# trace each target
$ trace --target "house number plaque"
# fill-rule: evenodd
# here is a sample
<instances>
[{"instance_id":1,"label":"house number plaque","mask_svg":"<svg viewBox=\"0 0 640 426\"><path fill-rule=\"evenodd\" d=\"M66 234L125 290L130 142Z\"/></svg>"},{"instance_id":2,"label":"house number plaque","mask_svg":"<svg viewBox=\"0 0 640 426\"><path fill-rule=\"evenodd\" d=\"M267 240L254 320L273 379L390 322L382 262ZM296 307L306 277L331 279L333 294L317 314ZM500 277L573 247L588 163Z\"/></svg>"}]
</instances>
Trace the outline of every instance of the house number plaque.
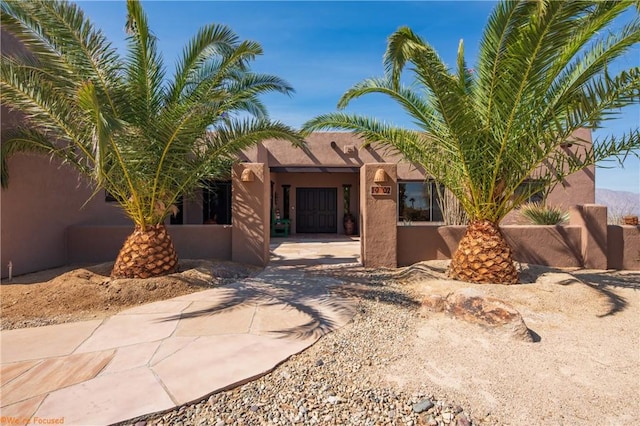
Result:
<instances>
[{"instance_id":1,"label":"house number plaque","mask_svg":"<svg viewBox=\"0 0 640 426\"><path fill-rule=\"evenodd\" d=\"M377 196L384 195L390 195L391 193L391 186L372 186L371 189L371 195Z\"/></svg>"}]
</instances>

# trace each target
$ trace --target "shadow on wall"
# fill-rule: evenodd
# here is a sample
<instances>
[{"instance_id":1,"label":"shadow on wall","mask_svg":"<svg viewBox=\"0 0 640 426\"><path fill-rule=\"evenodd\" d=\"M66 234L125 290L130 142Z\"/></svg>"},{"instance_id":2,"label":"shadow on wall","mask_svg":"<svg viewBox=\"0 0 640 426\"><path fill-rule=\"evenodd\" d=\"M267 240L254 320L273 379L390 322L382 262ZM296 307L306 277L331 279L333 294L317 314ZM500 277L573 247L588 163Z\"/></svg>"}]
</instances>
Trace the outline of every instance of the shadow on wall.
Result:
<instances>
[{"instance_id":1,"label":"shadow on wall","mask_svg":"<svg viewBox=\"0 0 640 426\"><path fill-rule=\"evenodd\" d=\"M581 231L579 227L573 227L557 225L521 226L515 226L502 227L506 239L513 252L514 260L526 263L562 267L579 267L584 264L581 250Z\"/></svg>"},{"instance_id":2,"label":"shadow on wall","mask_svg":"<svg viewBox=\"0 0 640 426\"><path fill-rule=\"evenodd\" d=\"M264 259L264 240L265 236L263 220L256 211L256 207L262 204L261 197L244 191L242 195L234 198L232 221L234 230L232 245L238 246L233 248L234 261L246 262L256 264L257 259ZM238 220L240 215L242 215L242 220Z\"/></svg>"},{"instance_id":3,"label":"shadow on wall","mask_svg":"<svg viewBox=\"0 0 640 426\"><path fill-rule=\"evenodd\" d=\"M609 269L632 270L640 270L640 226L628 225L607 225L607 260Z\"/></svg>"},{"instance_id":4,"label":"shadow on wall","mask_svg":"<svg viewBox=\"0 0 640 426\"><path fill-rule=\"evenodd\" d=\"M513 251L515 261L559 267L578 267L582 265L580 245L581 237L581 228L576 226L534 226L511 225L501 227L507 241ZM421 225L417 226L398 226L398 266L405 266L425 260L439 260L450 259L465 232L466 227L462 226Z\"/></svg>"},{"instance_id":5,"label":"shadow on wall","mask_svg":"<svg viewBox=\"0 0 640 426\"><path fill-rule=\"evenodd\" d=\"M85 225L81 226L72 226L67 229L66 238L67 255L68 263L82 263L114 261L128 235L133 231L133 226L98 226ZM228 225L171 225L167 227L179 259L187 259L191 258L231 260L231 239L232 227Z\"/></svg>"},{"instance_id":6,"label":"shadow on wall","mask_svg":"<svg viewBox=\"0 0 640 426\"><path fill-rule=\"evenodd\" d=\"M606 206L587 204L571 209L570 225L506 225L501 227L506 239L513 251L514 260L522 262L557 267L581 267L592 269L640 270L640 226L626 225L606 225ZM446 226L424 223L413 225L398 225L397 261L399 266L407 266L421 261L450 259L465 231L465 226Z\"/></svg>"}]
</instances>

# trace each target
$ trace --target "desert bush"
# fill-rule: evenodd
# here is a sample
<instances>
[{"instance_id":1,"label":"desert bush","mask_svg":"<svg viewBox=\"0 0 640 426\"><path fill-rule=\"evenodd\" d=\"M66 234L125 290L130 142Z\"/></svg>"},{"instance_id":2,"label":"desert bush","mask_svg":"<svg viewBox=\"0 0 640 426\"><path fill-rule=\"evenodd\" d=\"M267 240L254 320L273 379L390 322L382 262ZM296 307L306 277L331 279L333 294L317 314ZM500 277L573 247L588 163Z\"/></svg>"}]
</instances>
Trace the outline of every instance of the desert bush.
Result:
<instances>
[{"instance_id":1,"label":"desert bush","mask_svg":"<svg viewBox=\"0 0 640 426\"><path fill-rule=\"evenodd\" d=\"M525 203L520 209L520 213L530 224L539 225L553 225L562 224L568 221L569 217L568 212L559 208L539 203Z\"/></svg>"}]
</instances>

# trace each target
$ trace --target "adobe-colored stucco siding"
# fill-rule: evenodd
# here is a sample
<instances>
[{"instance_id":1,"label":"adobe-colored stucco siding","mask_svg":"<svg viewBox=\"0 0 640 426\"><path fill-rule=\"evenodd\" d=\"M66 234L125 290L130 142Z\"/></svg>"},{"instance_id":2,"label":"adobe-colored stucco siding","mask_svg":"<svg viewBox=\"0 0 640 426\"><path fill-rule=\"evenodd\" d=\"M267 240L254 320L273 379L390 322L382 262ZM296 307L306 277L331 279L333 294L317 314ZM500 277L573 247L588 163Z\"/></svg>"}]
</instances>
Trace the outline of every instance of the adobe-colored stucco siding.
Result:
<instances>
[{"instance_id":1,"label":"adobe-colored stucco siding","mask_svg":"<svg viewBox=\"0 0 640 426\"><path fill-rule=\"evenodd\" d=\"M366 148L362 147L362 140L350 133L342 132L316 132L304 138L307 144L306 149L293 148L289 142L277 140L268 140L257 146L245 151L241 156L242 161L265 163L270 167L289 167L293 166L304 167L346 167L359 168L365 164L374 163L398 163L398 176L400 180L424 180L424 173L403 161L401 156L388 152L389 150L374 144Z\"/></svg>"},{"instance_id":2,"label":"adobe-colored stucco siding","mask_svg":"<svg viewBox=\"0 0 640 426\"><path fill-rule=\"evenodd\" d=\"M607 230L607 249L608 268L612 269L633 270L640 270L640 226L624 225L625 226L615 225L608 225Z\"/></svg>"},{"instance_id":3,"label":"adobe-colored stucco siding","mask_svg":"<svg viewBox=\"0 0 640 426\"><path fill-rule=\"evenodd\" d=\"M577 226L521 226L514 225L501 227L506 239L513 251L515 261L559 267L580 267L582 262L581 253L581 228ZM398 266L406 266L421 261L439 259L450 259L465 231L465 226L442 226L425 224L413 226L398 226Z\"/></svg>"},{"instance_id":4,"label":"adobe-colored stucco siding","mask_svg":"<svg viewBox=\"0 0 640 426\"><path fill-rule=\"evenodd\" d=\"M68 263L82 263L114 261L126 238L133 230L133 226L96 226L86 225L68 227L67 235ZM232 229L230 225L171 225L167 227L173 242L179 258L184 259L210 259L231 260L231 233Z\"/></svg>"},{"instance_id":5,"label":"adobe-colored stucco siding","mask_svg":"<svg viewBox=\"0 0 640 426\"><path fill-rule=\"evenodd\" d=\"M557 206L567 210L571 207L578 204L590 204L595 203L595 185L596 171L595 166L590 166L580 171L572 174L568 176L554 188L548 196L546 201L548 205ZM583 128L577 130L569 140L575 143L570 147L559 148L565 151L571 156L583 157L586 150L590 148L592 143L591 130Z\"/></svg>"},{"instance_id":6,"label":"adobe-colored stucco siding","mask_svg":"<svg viewBox=\"0 0 640 426\"><path fill-rule=\"evenodd\" d=\"M10 187L0 192L1 215L0 240L0 268L3 278L8 276L8 262L12 262L14 275L60 266L67 263L65 231L68 226L89 223L123 225L132 223L114 203L105 203L104 192L100 191L94 198L87 202L93 191L70 167L60 165L59 161L40 156L18 154L9 160Z\"/></svg>"}]
</instances>

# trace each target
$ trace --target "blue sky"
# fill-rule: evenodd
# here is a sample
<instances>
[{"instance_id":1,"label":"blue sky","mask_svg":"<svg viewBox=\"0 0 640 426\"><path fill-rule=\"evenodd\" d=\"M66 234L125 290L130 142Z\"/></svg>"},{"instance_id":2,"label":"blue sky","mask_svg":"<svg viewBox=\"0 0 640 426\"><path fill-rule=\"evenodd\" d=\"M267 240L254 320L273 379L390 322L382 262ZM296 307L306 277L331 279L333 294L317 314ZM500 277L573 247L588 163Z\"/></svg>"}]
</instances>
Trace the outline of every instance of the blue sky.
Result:
<instances>
[{"instance_id":1,"label":"blue sky","mask_svg":"<svg viewBox=\"0 0 640 426\"><path fill-rule=\"evenodd\" d=\"M434 46L446 63L454 65L459 40L464 38L467 61L472 67L485 22L495 3L490 1L352 2L317 2L295 1L286 2L170 1L145 1L143 5L164 57L165 63L171 70L186 43L201 26L214 22L228 25L243 39L255 40L262 44L265 53L253 64L254 70L278 75L288 81L297 91L293 96L271 95L264 98L272 118L296 127L316 115L333 111L340 96L352 85L366 78L383 75L382 58L388 36L400 26L407 25ZM126 6L123 1L77 1L85 12L118 48L124 47ZM597 168L596 187L640 193L640 160L628 158L623 169L614 162L607 163L614 168ZM348 110L405 126L412 126L403 112L381 96L371 95L352 102ZM640 104L624 111L621 119L605 123L606 128L595 133L594 137L622 131L640 123ZM619 67L628 68L640 64L640 47L620 60Z\"/></svg>"}]
</instances>

